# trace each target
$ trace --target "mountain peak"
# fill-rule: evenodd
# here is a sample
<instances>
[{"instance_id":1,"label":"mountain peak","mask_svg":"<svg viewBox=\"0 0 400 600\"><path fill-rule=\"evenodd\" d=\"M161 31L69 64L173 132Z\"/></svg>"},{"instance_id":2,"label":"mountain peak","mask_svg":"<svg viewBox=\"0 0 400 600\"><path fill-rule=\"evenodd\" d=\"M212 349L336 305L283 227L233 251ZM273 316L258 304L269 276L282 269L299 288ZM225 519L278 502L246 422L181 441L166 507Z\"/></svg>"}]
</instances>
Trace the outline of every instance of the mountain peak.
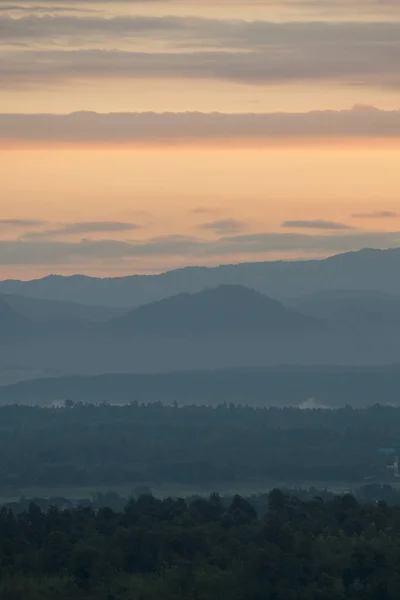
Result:
<instances>
[{"instance_id":1,"label":"mountain peak","mask_svg":"<svg viewBox=\"0 0 400 600\"><path fill-rule=\"evenodd\" d=\"M142 306L111 322L119 331L134 334L146 334L166 336L232 334L255 334L281 331L306 330L316 326L316 321L292 310L258 292L241 285L225 284L194 293L183 293Z\"/></svg>"},{"instance_id":2,"label":"mountain peak","mask_svg":"<svg viewBox=\"0 0 400 600\"><path fill-rule=\"evenodd\" d=\"M223 285L243 286L278 299L292 298L323 290L346 289L378 289L386 293L400 295L400 281L396 276L400 266L400 248L395 248L384 250L366 248L362 250L338 254L332 257L307 260L296 260L264 261L221 265L214 267L188 267L172 270L159 274L99 278L82 275L62 276L53 275L46 278L29 281L0 281L0 289L2 293L15 294L50 300L67 301L82 304L126 308L139 306L186 292L195 292Z\"/></svg>"}]
</instances>

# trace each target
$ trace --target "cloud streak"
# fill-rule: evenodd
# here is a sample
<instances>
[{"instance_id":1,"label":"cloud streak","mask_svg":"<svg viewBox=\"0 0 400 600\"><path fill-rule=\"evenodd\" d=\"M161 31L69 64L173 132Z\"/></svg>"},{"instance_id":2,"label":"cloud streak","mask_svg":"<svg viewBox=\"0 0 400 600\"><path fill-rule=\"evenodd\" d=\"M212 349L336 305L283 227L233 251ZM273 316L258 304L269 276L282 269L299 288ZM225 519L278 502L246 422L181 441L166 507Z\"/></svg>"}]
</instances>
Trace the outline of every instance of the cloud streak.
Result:
<instances>
[{"instance_id":1,"label":"cloud streak","mask_svg":"<svg viewBox=\"0 0 400 600\"><path fill-rule=\"evenodd\" d=\"M255 7L268 8L281 8L300 10L307 10L319 13L330 13L330 12L359 10L359 0L311 0L252 0L251 5ZM399 0L364 0L363 5L363 10L368 14L380 14L392 10L395 14L396 9L399 5ZM195 4L195 0L118 0L120 5L164 5L170 4L188 6ZM208 0L206 4L210 7L219 7L223 6L224 8L235 7L243 4L243 0ZM79 6L89 6L94 4L101 5L105 3L105 0L73 0L69 3L74 7ZM20 9L31 10L39 4L34 0L26 0L18 6ZM41 0L42 7L51 10L59 6L54 0ZM13 3L9 3L8 8L17 5Z\"/></svg>"},{"instance_id":2,"label":"cloud streak","mask_svg":"<svg viewBox=\"0 0 400 600\"><path fill-rule=\"evenodd\" d=\"M130 15L112 16L93 15L89 16L53 15L46 14L41 16L31 15L18 18L0 14L0 34L3 44L8 41L21 42L54 40L59 46L59 40L69 38L71 47L78 46L82 40L86 43L96 40L108 47L108 39L113 38L118 46L125 37L134 42L139 38L144 38L150 44L157 40L168 41L173 48L189 47L194 48L211 46L222 50L227 48L247 50L254 50L280 48L303 49L344 45L355 49L360 48L360 44L375 46L393 44L398 44L400 27L400 22L279 22L201 18L197 17L157 16L134 16Z\"/></svg>"},{"instance_id":3,"label":"cloud streak","mask_svg":"<svg viewBox=\"0 0 400 600\"><path fill-rule=\"evenodd\" d=\"M387 111L357 107L353 110L333 111L315 111L307 113L231 114L213 113L125 113L103 114L83 112L66 115L24 115L0 114L0 141L20 143L66 143L79 144L142 143L154 144L173 143L189 143L202 141L235 140L267 140L314 138L388 138L395 139L400 137L400 111Z\"/></svg>"},{"instance_id":4,"label":"cloud streak","mask_svg":"<svg viewBox=\"0 0 400 600\"><path fill-rule=\"evenodd\" d=\"M39 220L23 219L0 219L0 229L9 228L26 228L37 227L45 225L46 221Z\"/></svg>"},{"instance_id":5,"label":"cloud streak","mask_svg":"<svg viewBox=\"0 0 400 600\"><path fill-rule=\"evenodd\" d=\"M8 49L0 66L0 83L3 88L27 88L31 85L95 80L130 79L181 79L216 80L255 85L267 85L292 82L323 81L397 89L400 85L398 65L400 61L400 22L376 23L343 23L313 22L275 23L168 17L119 17L108 19L61 17L52 17L0 18L0 38L3 44L37 44L25 50ZM135 45L140 39L146 40L147 51L132 51L121 43L121 36ZM51 40L57 42L57 47L37 49L38 44ZM161 41L167 44L167 50L160 53L152 42ZM59 39L71 38L62 50L58 49Z\"/></svg>"},{"instance_id":6,"label":"cloud streak","mask_svg":"<svg viewBox=\"0 0 400 600\"><path fill-rule=\"evenodd\" d=\"M77 5L61 5L53 4L53 0L49 4L45 5L44 3L46 0L40 5L36 3L29 4L29 2L25 2L24 4L6 4L0 5L0 14L8 14L11 16L15 17L15 13L28 14L40 14L44 13L45 15L61 13L87 13L99 12L99 11L88 6L81 8ZM97 1L94 0L93 4Z\"/></svg>"},{"instance_id":7,"label":"cloud streak","mask_svg":"<svg viewBox=\"0 0 400 600\"><path fill-rule=\"evenodd\" d=\"M359 250L366 247L385 248L400 246L400 232L352 232L309 235L304 233L280 233L272 232L223 236L213 242L198 238L185 236L167 236L132 242L109 240L71 242L38 240L0 241L0 265L44 265L83 264L87 267L100 262L115 264L122 260L153 258L176 257L185 258L189 261L194 259L206 262L210 259L219 259L223 262L230 257L253 255L266 255L277 252L290 255L305 252L312 252L327 255L339 252Z\"/></svg>"},{"instance_id":8,"label":"cloud streak","mask_svg":"<svg viewBox=\"0 0 400 600\"><path fill-rule=\"evenodd\" d=\"M346 230L353 229L352 227L343 223L331 221L323 220L290 220L282 222L281 227L285 228L296 229L307 229L330 230Z\"/></svg>"},{"instance_id":9,"label":"cloud streak","mask_svg":"<svg viewBox=\"0 0 400 600\"><path fill-rule=\"evenodd\" d=\"M236 233L242 231L246 228L246 224L242 221L234 219L222 219L209 222L203 223L198 226L200 230L211 231L218 234Z\"/></svg>"},{"instance_id":10,"label":"cloud streak","mask_svg":"<svg viewBox=\"0 0 400 600\"><path fill-rule=\"evenodd\" d=\"M356 219L387 219L396 218L399 216L397 212L386 210L380 210L378 211L352 213L352 217Z\"/></svg>"},{"instance_id":11,"label":"cloud streak","mask_svg":"<svg viewBox=\"0 0 400 600\"><path fill-rule=\"evenodd\" d=\"M79 222L69 223L57 228L50 229L42 231L34 231L24 234L23 239L27 240L32 239L44 239L83 234L95 233L122 232L133 231L139 229L141 226L137 224L121 222L107 221L99 221L97 222Z\"/></svg>"}]
</instances>

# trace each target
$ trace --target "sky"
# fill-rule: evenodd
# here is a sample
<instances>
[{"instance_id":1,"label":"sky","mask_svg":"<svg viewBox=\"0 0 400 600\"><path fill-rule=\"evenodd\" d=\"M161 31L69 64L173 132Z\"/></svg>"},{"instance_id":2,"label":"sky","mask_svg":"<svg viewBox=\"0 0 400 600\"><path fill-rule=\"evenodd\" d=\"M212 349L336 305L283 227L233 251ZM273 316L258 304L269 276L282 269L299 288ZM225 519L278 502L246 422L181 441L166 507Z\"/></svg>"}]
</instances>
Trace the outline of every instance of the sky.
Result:
<instances>
[{"instance_id":1,"label":"sky","mask_svg":"<svg viewBox=\"0 0 400 600\"><path fill-rule=\"evenodd\" d=\"M19 0L0 0L0 278L32 279L53 273L110 276L156 272L187 266L285 259L317 258L368 247L384 248L400 246L400 0L187 0Z\"/></svg>"}]
</instances>

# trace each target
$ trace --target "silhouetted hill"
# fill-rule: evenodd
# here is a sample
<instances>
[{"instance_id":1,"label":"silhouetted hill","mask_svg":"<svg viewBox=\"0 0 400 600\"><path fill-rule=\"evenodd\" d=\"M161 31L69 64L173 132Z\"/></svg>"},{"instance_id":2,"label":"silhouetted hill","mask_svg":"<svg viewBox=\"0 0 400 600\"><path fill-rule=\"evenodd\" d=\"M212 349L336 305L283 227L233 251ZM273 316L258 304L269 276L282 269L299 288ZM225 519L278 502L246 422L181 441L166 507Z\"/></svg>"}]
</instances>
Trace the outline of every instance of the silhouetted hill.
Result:
<instances>
[{"instance_id":1,"label":"silhouetted hill","mask_svg":"<svg viewBox=\"0 0 400 600\"><path fill-rule=\"evenodd\" d=\"M4 301L17 312L27 318L37 321L72 320L76 319L97 322L105 321L111 319L128 311L128 309L98 306L93 306L63 301L49 300L14 294L0 294L0 300Z\"/></svg>"},{"instance_id":2,"label":"silhouetted hill","mask_svg":"<svg viewBox=\"0 0 400 600\"><path fill-rule=\"evenodd\" d=\"M326 319L340 326L356 328L363 330L400 328L400 297L373 291L349 291L321 292L298 299L289 304L299 311L315 318Z\"/></svg>"},{"instance_id":3,"label":"silhouetted hill","mask_svg":"<svg viewBox=\"0 0 400 600\"><path fill-rule=\"evenodd\" d=\"M193 404L218 405L222 403L246 404L256 406L315 406L338 407L348 405L363 407L378 403L398 405L400 400L400 366L359 368L353 367L299 367L285 366L280 367L257 369L240 369L166 373L162 374L110 374L88 377L76 376L28 381L0 388L0 404L36 404L47 406L53 403L62 403L66 398L75 402L122 404L133 402L159 402L170 405L176 402L180 405Z\"/></svg>"},{"instance_id":4,"label":"silhouetted hill","mask_svg":"<svg viewBox=\"0 0 400 600\"><path fill-rule=\"evenodd\" d=\"M22 371L46 372L70 375L72 373L91 375L102 373L150 373L191 370L217 369L237 367L263 367L280 364L317 365L325 364L360 365L382 365L398 362L400 354L400 341L399 328L391 326L370 326L368 318L359 328L344 320L326 320L310 317L252 290L236 285L224 285L191 294L181 294L137 308L120 317L99 323L76 319L60 319L36 321L28 335L11 338L0 346L0 364L13 364L23 366Z\"/></svg>"},{"instance_id":5,"label":"silhouetted hill","mask_svg":"<svg viewBox=\"0 0 400 600\"><path fill-rule=\"evenodd\" d=\"M282 332L290 333L311 332L323 327L317 320L299 313L253 290L237 285L224 285L192 294L184 293L140 307L107 323L108 331L130 334L165 336L210 335L227 335L236 334L257 335Z\"/></svg>"},{"instance_id":6,"label":"silhouetted hill","mask_svg":"<svg viewBox=\"0 0 400 600\"><path fill-rule=\"evenodd\" d=\"M358 252L340 254L324 260L288 261L246 263L209 268L203 267L190 267L172 271L158 275L138 275L126 277L100 279L77 275L70 277L50 276L43 279L26 282L16 281L5 281L0 283L0 292L56 300L71 301L79 303L104 306L135 307L184 292L195 292L225 284L236 284L254 289L270 297L282 300L325 290L378 290L400 296L400 249L380 250L366 249Z\"/></svg>"},{"instance_id":7,"label":"silhouetted hill","mask_svg":"<svg viewBox=\"0 0 400 600\"><path fill-rule=\"evenodd\" d=\"M0 294L0 348L6 344L11 354L10 344L17 344L22 351L25 346L29 347L50 338L61 344L63 343L63 336L73 337L78 345L82 335L89 334L94 331L101 314L103 319L121 313L120 309L94 307L92 319L89 318L90 307L86 306L81 307L66 303L56 302L9 295ZM18 355L13 364L20 364L20 359ZM46 368L46 365L41 365L40 369Z\"/></svg>"},{"instance_id":8,"label":"silhouetted hill","mask_svg":"<svg viewBox=\"0 0 400 600\"><path fill-rule=\"evenodd\" d=\"M48 313L54 317L43 319L28 319L13 308L1 297L3 305L3 333L0 339L0 365L17 365L22 379L29 373L81 374L92 375L103 373L148 373L240 367L263 367L280 364L315 365L384 365L398 362L400 355L400 337L399 300L385 292L348 290L345 294L336 290L319 291L317 295L285 305L256 291L237 284L225 284L192 293L183 293L136 308L118 316L103 322L94 322L88 318L63 317L65 306L51 304ZM39 303L34 307L28 298L17 299L26 313L38 315L46 306ZM16 371L6 369L0 377L16 379ZM333 264L328 261L320 261L320 265ZM83 312L91 307L80 307ZM97 309L104 315L104 309Z\"/></svg>"},{"instance_id":9,"label":"silhouetted hill","mask_svg":"<svg viewBox=\"0 0 400 600\"><path fill-rule=\"evenodd\" d=\"M31 327L31 322L23 316L13 309L7 301L0 297L0 339L2 338L8 340L10 337L19 336L29 331Z\"/></svg>"}]
</instances>

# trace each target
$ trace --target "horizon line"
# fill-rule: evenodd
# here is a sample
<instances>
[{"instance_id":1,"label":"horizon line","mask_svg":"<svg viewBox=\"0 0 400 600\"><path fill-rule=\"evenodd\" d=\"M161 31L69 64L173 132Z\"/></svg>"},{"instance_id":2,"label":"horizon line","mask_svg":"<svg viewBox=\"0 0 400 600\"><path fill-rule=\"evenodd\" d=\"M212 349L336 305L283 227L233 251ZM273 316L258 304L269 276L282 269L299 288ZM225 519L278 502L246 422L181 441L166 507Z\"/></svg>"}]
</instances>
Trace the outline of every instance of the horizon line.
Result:
<instances>
[{"instance_id":1,"label":"horizon line","mask_svg":"<svg viewBox=\"0 0 400 600\"><path fill-rule=\"evenodd\" d=\"M220 263L216 265L197 265L189 264L182 267L177 267L169 269L146 273L133 273L128 275L112 276L93 276L77 272L69 275L65 275L51 272L44 276L31 279L13 279L15 278L0 279L0 284L11 282L20 282L26 283L45 280L51 278L68 279L75 278L79 278L103 280L113 280L137 277L155 277L189 269L206 269L208 270L227 267L234 267L242 265L252 265L259 264L315 262L320 262L330 260L336 257L363 253L364 252L387 252L400 250L400 246L396 247L379 248L375 247L364 247L357 250L344 251L319 257L291 259L287 258L268 260L249 261Z\"/></svg>"}]
</instances>

